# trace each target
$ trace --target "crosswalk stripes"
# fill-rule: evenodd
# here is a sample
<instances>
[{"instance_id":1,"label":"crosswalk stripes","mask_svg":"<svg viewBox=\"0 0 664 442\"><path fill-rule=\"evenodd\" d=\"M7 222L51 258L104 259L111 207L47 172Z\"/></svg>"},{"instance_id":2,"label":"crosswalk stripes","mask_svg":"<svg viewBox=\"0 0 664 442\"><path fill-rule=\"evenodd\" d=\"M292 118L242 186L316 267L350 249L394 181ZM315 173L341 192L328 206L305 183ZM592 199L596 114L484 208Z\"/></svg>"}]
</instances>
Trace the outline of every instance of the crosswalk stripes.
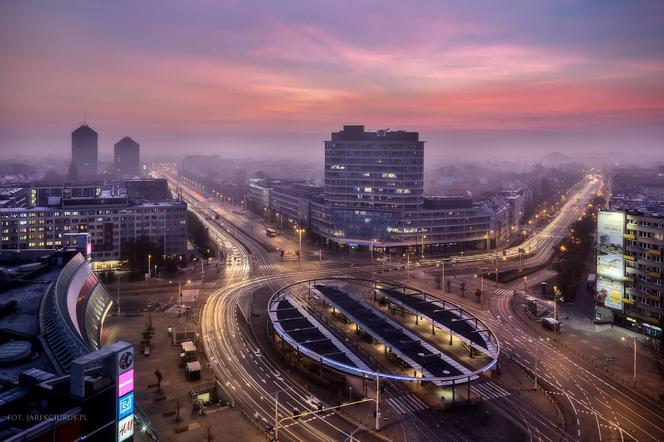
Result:
<instances>
[{"instance_id":1,"label":"crosswalk stripes","mask_svg":"<svg viewBox=\"0 0 664 442\"><path fill-rule=\"evenodd\" d=\"M480 396L484 400L488 400L503 397L511 395L509 392L496 384L492 382L486 382L478 384L472 385L470 388L472 392L476 395Z\"/></svg>"},{"instance_id":2,"label":"crosswalk stripes","mask_svg":"<svg viewBox=\"0 0 664 442\"><path fill-rule=\"evenodd\" d=\"M262 270L278 271L280 270L280 266L277 264L264 264L259 266L259 269Z\"/></svg>"},{"instance_id":3,"label":"crosswalk stripes","mask_svg":"<svg viewBox=\"0 0 664 442\"><path fill-rule=\"evenodd\" d=\"M504 288L500 289L496 289L494 292L494 295L504 296L508 296L513 294L514 291L509 289L505 289Z\"/></svg>"},{"instance_id":4,"label":"crosswalk stripes","mask_svg":"<svg viewBox=\"0 0 664 442\"><path fill-rule=\"evenodd\" d=\"M412 394L402 396L389 398L388 397L387 401L394 410L399 414L403 414L410 413L429 408L428 405L416 396Z\"/></svg>"}]
</instances>

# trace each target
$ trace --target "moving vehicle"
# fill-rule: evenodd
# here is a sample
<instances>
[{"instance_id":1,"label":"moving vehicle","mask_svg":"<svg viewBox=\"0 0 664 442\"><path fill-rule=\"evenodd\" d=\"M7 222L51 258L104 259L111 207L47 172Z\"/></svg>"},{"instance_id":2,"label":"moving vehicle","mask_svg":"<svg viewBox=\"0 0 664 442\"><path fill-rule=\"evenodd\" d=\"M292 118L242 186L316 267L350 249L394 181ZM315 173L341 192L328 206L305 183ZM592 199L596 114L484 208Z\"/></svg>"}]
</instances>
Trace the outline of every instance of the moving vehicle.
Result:
<instances>
[{"instance_id":1,"label":"moving vehicle","mask_svg":"<svg viewBox=\"0 0 664 442\"><path fill-rule=\"evenodd\" d=\"M272 237L276 237L277 235L277 233L275 229L268 227L267 226L266 231L267 236Z\"/></svg>"}]
</instances>

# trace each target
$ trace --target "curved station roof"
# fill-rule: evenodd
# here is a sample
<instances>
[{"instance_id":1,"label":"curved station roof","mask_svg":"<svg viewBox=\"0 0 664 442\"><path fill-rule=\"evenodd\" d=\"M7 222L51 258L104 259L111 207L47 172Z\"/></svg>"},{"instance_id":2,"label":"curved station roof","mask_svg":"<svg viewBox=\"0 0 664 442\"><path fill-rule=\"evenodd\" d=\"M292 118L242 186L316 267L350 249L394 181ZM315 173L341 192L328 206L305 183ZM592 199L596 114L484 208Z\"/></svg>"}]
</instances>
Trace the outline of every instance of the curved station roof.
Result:
<instances>
[{"instance_id":1,"label":"curved station roof","mask_svg":"<svg viewBox=\"0 0 664 442\"><path fill-rule=\"evenodd\" d=\"M347 278L330 278L328 284L320 284L328 280L303 281L284 288L273 295L269 305L269 316L276 333L299 352L316 361L336 370L359 376L376 376L405 381L429 381L437 385L447 385L475 380L480 372L492 369L497 360L499 349L495 336L484 324L464 309L448 302L409 288L385 285L372 281ZM333 307L367 334L397 356L421 376L413 376L390 373L377 373L375 369L370 368L349 348L342 342L290 294L289 289L300 284L309 284L312 294L317 294L319 299ZM474 350L489 357L491 361L479 370L470 369L448 354L432 345L419 335L393 320L355 294L339 287L338 283L358 283L374 285L378 292L383 294L385 300L423 318L437 327L446 331Z\"/></svg>"}]
</instances>

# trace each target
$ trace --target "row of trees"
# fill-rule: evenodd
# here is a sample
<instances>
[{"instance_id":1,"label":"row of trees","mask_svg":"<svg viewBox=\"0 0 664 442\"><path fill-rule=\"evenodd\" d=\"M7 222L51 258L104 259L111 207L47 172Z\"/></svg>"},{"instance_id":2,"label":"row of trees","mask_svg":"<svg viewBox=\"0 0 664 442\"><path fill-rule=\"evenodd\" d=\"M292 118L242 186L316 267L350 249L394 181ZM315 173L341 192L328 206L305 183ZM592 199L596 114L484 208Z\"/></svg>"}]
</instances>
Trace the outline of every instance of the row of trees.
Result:
<instances>
[{"instance_id":1,"label":"row of trees","mask_svg":"<svg viewBox=\"0 0 664 442\"><path fill-rule=\"evenodd\" d=\"M187 213L187 223L189 240L193 243L203 256L205 258L207 258L214 255L215 246L210 238L208 229L198 217L193 212L189 211Z\"/></svg>"},{"instance_id":2,"label":"row of trees","mask_svg":"<svg viewBox=\"0 0 664 442\"><path fill-rule=\"evenodd\" d=\"M603 199L596 195L591 202L592 208L579 220L572 224L569 233L557 247L557 254L553 263L553 269L557 272L556 285L559 291L559 296L563 296L567 299L573 299L575 295L577 287L583 274L586 262L589 255L593 249L593 241L596 224L597 209L604 203Z\"/></svg>"}]
</instances>

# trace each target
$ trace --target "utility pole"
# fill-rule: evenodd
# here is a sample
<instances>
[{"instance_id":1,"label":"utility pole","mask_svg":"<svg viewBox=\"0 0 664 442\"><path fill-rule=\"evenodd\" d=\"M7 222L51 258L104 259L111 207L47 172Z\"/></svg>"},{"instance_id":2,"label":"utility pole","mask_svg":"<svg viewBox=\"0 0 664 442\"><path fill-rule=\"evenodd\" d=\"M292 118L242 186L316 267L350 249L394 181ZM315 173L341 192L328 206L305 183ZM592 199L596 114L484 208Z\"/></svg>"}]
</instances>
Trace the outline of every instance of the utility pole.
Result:
<instances>
[{"instance_id":1,"label":"utility pole","mask_svg":"<svg viewBox=\"0 0 664 442\"><path fill-rule=\"evenodd\" d=\"M442 268L442 282L443 292L445 292L445 260L443 259L441 260Z\"/></svg>"},{"instance_id":2,"label":"utility pole","mask_svg":"<svg viewBox=\"0 0 664 442\"><path fill-rule=\"evenodd\" d=\"M274 416L275 422L275 426L274 424L275 432L275 436L274 441L277 442L279 441L279 437L278 430L279 430L278 426L279 422L278 417L278 395L279 391L276 391L275 394L275 418Z\"/></svg>"},{"instance_id":3,"label":"utility pole","mask_svg":"<svg viewBox=\"0 0 664 442\"><path fill-rule=\"evenodd\" d=\"M181 283L182 282L178 282L178 317L182 316L181 315L182 296Z\"/></svg>"},{"instance_id":4,"label":"utility pole","mask_svg":"<svg viewBox=\"0 0 664 442\"><path fill-rule=\"evenodd\" d=\"M116 294L117 302L117 316L119 316L121 312L120 305L120 278L119 273L117 279L116 277L117 291L117 296Z\"/></svg>"},{"instance_id":5,"label":"utility pole","mask_svg":"<svg viewBox=\"0 0 664 442\"><path fill-rule=\"evenodd\" d=\"M538 367L539 353L540 349L538 345L536 348L535 371L534 378L534 387L536 391L538 388Z\"/></svg>"},{"instance_id":6,"label":"utility pole","mask_svg":"<svg viewBox=\"0 0 664 442\"><path fill-rule=\"evenodd\" d=\"M498 266L499 264L499 258L498 254L496 254L496 258L495 273L495 278L496 288L498 288L499 280Z\"/></svg>"},{"instance_id":7,"label":"utility pole","mask_svg":"<svg viewBox=\"0 0 664 442\"><path fill-rule=\"evenodd\" d=\"M633 358L633 383L636 388L637 380L637 352L636 341L636 337L634 337L633 340L633 351L634 349Z\"/></svg>"},{"instance_id":8,"label":"utility pole","mask_svg":"<svg viewBox=\"0 0 664 442\"><path fill-rule=\"evenodd\" d=\"M375 430L379 432L380 426L380 420L379 403L380 395L379 374L377 371L376 376L376 387L375 420Z\"/></svg>"},{"instance_id":9,"label":"utility pole","mask_svg":"<svg viewBox=\"0 0 664 442\"><path fill-rule=\"evenodd\" d=\"M410 265L409 252L407 252L407 279L410 279Z\"/></svg>"}]
</instances>

